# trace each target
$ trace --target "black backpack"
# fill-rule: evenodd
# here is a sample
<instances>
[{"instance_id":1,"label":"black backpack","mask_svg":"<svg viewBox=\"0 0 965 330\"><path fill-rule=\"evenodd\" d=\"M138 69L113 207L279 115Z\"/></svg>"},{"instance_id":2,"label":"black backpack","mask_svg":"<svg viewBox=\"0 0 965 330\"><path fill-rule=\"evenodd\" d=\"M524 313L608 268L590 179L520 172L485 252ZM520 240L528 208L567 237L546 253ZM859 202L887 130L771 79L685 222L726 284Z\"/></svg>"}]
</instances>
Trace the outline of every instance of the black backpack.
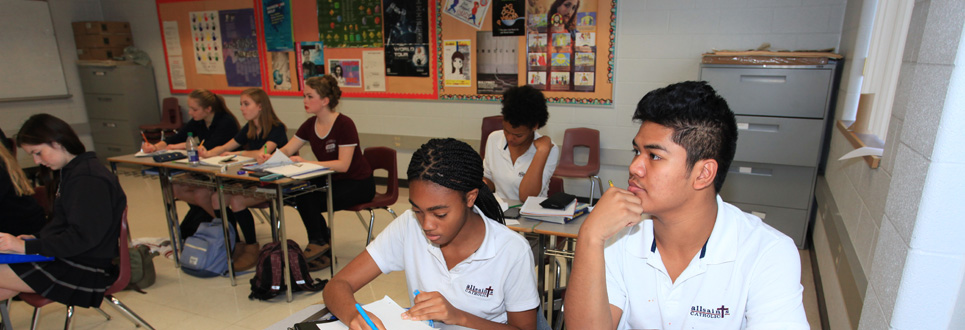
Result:
<instances>
[{"instance_id":1,"label":"black backpack","mask_svg":"<svg viewBox=\"0 0 965 330\"><path fill-rule=\"evenodd\" d=\"M283 274L284 263L283 262L282 247L278 241L264 245L261 249L256 267L256 275L250 280L251 290L250 299L268 300L286 291ZM309 271L307 262L301 249L298 244L289 239L287 240L288 248L288 256L291 267L291 273L292 292L305 291L315 292L321 291L329 280L312 279Z\"/></svg>"}]
</instances>

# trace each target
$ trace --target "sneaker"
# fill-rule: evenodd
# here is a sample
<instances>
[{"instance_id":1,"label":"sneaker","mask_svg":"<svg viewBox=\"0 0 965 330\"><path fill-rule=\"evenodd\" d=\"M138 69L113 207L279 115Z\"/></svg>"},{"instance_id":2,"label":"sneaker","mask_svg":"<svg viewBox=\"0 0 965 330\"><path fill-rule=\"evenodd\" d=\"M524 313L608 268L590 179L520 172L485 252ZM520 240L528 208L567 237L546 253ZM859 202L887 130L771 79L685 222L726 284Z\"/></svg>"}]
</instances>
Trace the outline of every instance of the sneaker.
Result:
<instances>
[{"instance_id":1,"label":"sneaker","mask_svg":"<svg viewBox=\"0 0 965 330\"><path fill-rule=\"evenodd\" d=\"M312 272L322 270L326 268L331 266L332 263L330 257L327 255L323 255L315 260L308 262L308 269Z\"/></svg>"},{"instance_id":2,"label":"sneaker","mask_svg":"<svg viewBox=\"0 0 965 330\"><path fill-rule=\"evenodd\" d=\"M243 251L239 257L233 261L233 266L235 271L242 271L250 269L256 266L258 259L260 251L259 245L257 242L252 244L246 244L241 247Z\"/></svg>"},{"instance_id":3,"label":"sneaker","mask_svg":"<svg viewBox=\"0 0 965 330\"><path fill-rule=\"evenodd\" d=\"M330 250L330 244L319 245L313 243L309 243L306 247L304 251L304 256L305 254L306 261L312 261L318 258Z\"/></svg>"}]
</instances>

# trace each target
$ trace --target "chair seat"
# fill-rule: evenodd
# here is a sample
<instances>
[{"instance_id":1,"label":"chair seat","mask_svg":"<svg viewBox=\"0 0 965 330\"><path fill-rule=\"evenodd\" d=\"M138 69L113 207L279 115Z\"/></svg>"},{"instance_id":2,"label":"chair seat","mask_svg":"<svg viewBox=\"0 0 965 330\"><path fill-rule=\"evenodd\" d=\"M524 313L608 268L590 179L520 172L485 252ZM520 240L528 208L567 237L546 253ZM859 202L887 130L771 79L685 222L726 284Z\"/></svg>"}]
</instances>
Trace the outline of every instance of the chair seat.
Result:
<instances>
[{"instance_id":1,"label":"chair seat","mask_svg":"<svg viewBox=\"0 0 965 330\"><path fill-rule=\"evenodd\" d=\"M559 164L555 170L553 175L563 177L587 177L599 174L599 167L594 168L589 166L583 166L564 164Z\"/></svg>"},{"instance_id":2,"label":"chair seat","mask_svg":"<svg viewBox=\"0 0 965 330\"><path fill-rule=\"evenodd\" d=\"M34 293L20 293L19 296L23 301L34 307L38 308L54 302L54 301L46 298L38 294Z\"/></svg>"},{"instance_id":3,"label":"chair seat","mask_svg":"<svg viewBox=\"0 0 965 330\"><path fill-rule=\"evenodd\" d=\"M352 206L345 209L346 210L358 212L364 210L383 207L388 207L396 202L392 200L392 196L385 194L377 193L371 202L365 203Z\"/></svg>"}]
</instances>

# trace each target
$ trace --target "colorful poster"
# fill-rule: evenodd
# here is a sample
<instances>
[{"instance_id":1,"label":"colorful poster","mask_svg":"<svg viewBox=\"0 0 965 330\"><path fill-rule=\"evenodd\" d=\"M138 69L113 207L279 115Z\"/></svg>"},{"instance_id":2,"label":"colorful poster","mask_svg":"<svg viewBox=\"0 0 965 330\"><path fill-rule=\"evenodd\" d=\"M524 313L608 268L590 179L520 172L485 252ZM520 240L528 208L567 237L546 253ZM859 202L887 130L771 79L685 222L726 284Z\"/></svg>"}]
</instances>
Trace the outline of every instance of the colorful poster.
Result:
<instances>
[{"instance_id":1,"label":"colorful poster","mask_svg":"<svg viewBox=\"0 0 965 330\"><path fill-rule=\"evenodd\" d=\"M479 30L482 26L485 19L486 13L493 0L446 0L444 8L444 13Z\"/></svg>"},{"instance_id":2,"label":"colorful poster","mask_svg":"<svg viewBox=\"0 0 965 330\"><path fill-rule=\"evenodd\" d=\"M494 15L492 15L493 23L493 28L492 35L497 36L520 36L524 35L525 29L525 0L493 0Z\"/></svg>"},{"instance_id":3,"label":"colorful poster","mask_svg":"<svg viewBox=\"0 0 965 330\"><path fill-rule=\"evenodd\" d=\"M299 84L300 90L304 90L304 82L307 78L324 75L326 71L323 53L323 41L312 41L310 42L302 42L298 44L297 57L299 75Z\"/></svg>"},{"instance_id":4,"label":"colorful poster","mask_svg":"<svg viewBox=\"0 0 965 330\"><path fill-rule=\"evenodd\" d=\"M217 11L200 11L196 12L188 12L192 30L192 41L194 52L195 67L198 74L225 74L224 64L222 50L222 39Z\"/></svg>"},{"instance_id":5,"label":"colorful poster","mask_svg":"<svg viewBox=\"0 0 965 330\"><path fill-rule=\"evenodd\" d=\"M531 80L546 77L546 83L541 88L548 90L590 92L595 91L597 27L596 20L597 14L594 10L597 6L597 0L528 0L526 9L527 19L526 25L527 45L527 78Z\"/></svg>"},{"instance_id":6,"label":"colorful poster","mask_svg":"<svg viewBox=\"0 0 965 330\"><path fill-rule=\"evenodd\" d=\"M224 65L228 86L235 87L258 87L262 86L261 72L257 45L256 24L253 8L247 9L223 10L219 11L219 20L223 44Z\"/></svg>"},{"instance_id":7,"label":"colorful poster","mask_svg":"<svg viewBox=\"0 0 965 330\"><path fill-rule=\"evenodd\" d=\"M268 52L283 51L293 51L293 46L291 8L290 0L263 0L265 38Z\"/></svg>"},{"instance_id":8,"label":"colorful poster","mask_svg":"<svg viewBox=\"0 0 965 330\"><path fill-rule=\"evenodd\" d=\"M334 76L340 87L361 87L361 61L358 59L331 59L328 61L329 73Z\"/></svg>"},{"instance_id":9,"label":"colorful poster","mask_svg":"<svg viewBox=\"0 0 965 330\"><path fill-rule=\"evenodd\" d=\"M385 72L384 51L363 51L362 56L364 83L364 90L368 92L385 91Z\"/></svg>"},{"instance_id":10,"label":"colorful poster","mask_svg":"<svg viewBox=\"0 0 965 330\"><path fill-rule=\"evenodd\" d=\"M281 91L297 91L294 87L291 77L290 62L291 52L269 52L272 61L270 75L271 73L271 80L272 90Z\"/></svg>"},{"instance_id":11,"label":"colorful poster","mask_svg":"<svg viewBox=\"0 0 965 330\"><path fill-rule=\"evenodd\" d=\"M443 47L444 77L444 86L449 87L471 87L471 72L472 64L471 59L470 40L443 40Z\"/></svg>"},{"instance_id":12,"label":"colorful poster","mask_svg":"<svg viewBox=\"0 0 965 330\"><path fill-rule=\"evenodd\" d=\"M382 5L380 0L316 0L317 7L318 25L320 33L319 38L329 47L341 48L350 47L383 47Z\"/></svg>"},{"instance_id":13,"label":"colorful poster","mask_svg":"<svg viewBox=\"0 0 965 330\"><path fill-rule=\"evenodd\" d=\"M496 37L488 31L477 31L477 46L476 50L477 70L476 80L477 94L501 94L507 88L518 85L518 38L502 38Z\"/></svg>"},{"instance_id":14,"label":"colorful poster","mask_svg":"<svg viewBox=\"0 0 965 330\"><path fill-rule=\"evenodd\" d=\"M384 4L385 8L384 14L386 31L385 50L386 76L407 76L424 77L429 76L428 37L430 27L428 23L428 8L426 0L385 0Z\"/></svg>"}]
</instances>

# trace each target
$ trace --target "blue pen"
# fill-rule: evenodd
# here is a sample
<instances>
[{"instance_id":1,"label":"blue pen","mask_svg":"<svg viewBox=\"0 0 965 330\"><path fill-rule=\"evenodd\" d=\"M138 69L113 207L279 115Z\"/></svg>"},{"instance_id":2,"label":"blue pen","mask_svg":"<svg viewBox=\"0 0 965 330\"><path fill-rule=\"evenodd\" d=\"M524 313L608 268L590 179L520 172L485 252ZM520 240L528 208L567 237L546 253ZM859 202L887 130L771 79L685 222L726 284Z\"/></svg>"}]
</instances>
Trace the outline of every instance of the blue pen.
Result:
<instances>
[{"instance_id":1,"label":"blue pen","mask_svg":"<svg viewBox=\"0 0 965 330\"><path fill-rule=\"evenodd\" d=\"M376 330L377 328L360 304L356 303L355 306L358 311L363 318L369 326L371 329Z\"/></svg>"},{"instance_id":2,"label":"blue pen","mask_svg":"<svg viewBox=\"0 0 965 330\"><path fill-rule=\"evenodd\" d=\"M432 320L428 320L429 324L430 327L434 327L434 321ZM414 293L415 297L416 296L420 294L420 292L419 290L415 290Z\"/></svg>"}]
</instances>

